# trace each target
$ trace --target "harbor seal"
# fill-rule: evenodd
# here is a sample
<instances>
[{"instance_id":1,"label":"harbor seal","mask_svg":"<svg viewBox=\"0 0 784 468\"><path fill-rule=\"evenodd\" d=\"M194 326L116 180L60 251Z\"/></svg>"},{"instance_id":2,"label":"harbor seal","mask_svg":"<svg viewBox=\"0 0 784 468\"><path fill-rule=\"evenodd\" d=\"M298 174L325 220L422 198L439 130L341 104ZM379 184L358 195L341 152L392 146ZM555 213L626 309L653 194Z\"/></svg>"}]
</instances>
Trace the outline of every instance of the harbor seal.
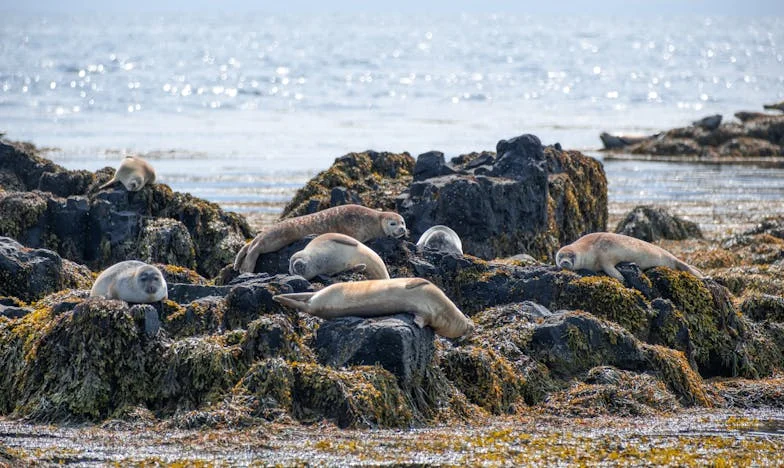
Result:
<instances>
[{"instance_id":1,"label":"harbor seal","mask_svg":"<svg viewBox=\"0 0 784 468\"><path fill-rule=\"evenodd\" d=\"M414 321L420 327L431 326L437 334L449 338L455 338L469 334L474 330L474 325L441 290L426 279L418 278L400 278L385 280L372 280L334 284L314 293L303 293L285 294L274 296L274 300L286 306L326 319L348 316L373 317L407 312L415 315Z\"/></svg>"},{"instance_id":2,"label":"harbor seal","mask_svg":"<svg viewBox=\"0 0 784 468\"><path fill-rule=\"evenodd\" d=\"M603 232L588 234L559 250L556 255L556 263L559 267L571 270L587 269L595 272L602 271L624 283L624 277L615 267L618 263L625 262L635 263L640 269L646 269L658 266L664 266L674 269L688 272L701 279L705 276L698 270L683 262L667 251L657 246L633 237L612 233Z\"/></svg>"},{"instance_id":3,"label":"harbor seal","mask_svg":"<svg viewBox=\"0 0 784 468\"><path fill-rule=\"evenodd\" d=\"M259 255L276 251L289 244L310 234L322 234L332 232L348 235L362 243L371 239L388 236L397 238L405 236L407 232L404 219L399 214L392 212L384 212L358 205L349 204L330 208L311 214L284 220L264 230L238 252L234 264L234 269L241 272L253 272Z\"/></svg>"},{"instance_id":4,"label":"harbor seal","mask_svg":"<svg viewBox=\"0 0 784 468\"><path fill-rule=\"evenodd\" d=\"M389 275L383 260L372 250L352 237L338 233L326 233L315 238L303 249L292 255L289 262L289 272L293 275L299 275L309 280L319 275L325 275L330 276L348 270L362 271L368 279L390 279Z\"/></svg>"},{"instance_id":5,"label":"harbor seal","mask_svg":"<svg viewBox=\"0 0 784 468\"><path fill-rule=\"evenodd\" d=\"M97 278L90 292L90 297L102 297L108 299L117 299L132 303L152 303L168 298L167 284L160 270L153 266L143 262L131 260L117 263L104 270Z\"/></svg>"},{"instance_id":6,"label":"harbor seal","mask_svg":"<svg viewBox=\"0 0 784 468\"><path fill-rule=\"evenodd\" d=\"M99 187L99 191L111 186L118 182L122 183L126 190L131 191L140 191L145 185L154 183L156 176L153 167L144 159L134 156L126 156L121 162L112 179L105 184Z\"/></svg>"},{"instance_id":7,"label":"harbor seal","mask_svg":"<svg viewBox=\"0 0 784 468\"><path fill-rule=\"evenodd\" d=\"M431 227L424 232L417 242L417 247L425 247L440 251L460 254L463 255L462 243L456 232L447 226L443 225L437 225Z\"/></svg>"}]
</instances>

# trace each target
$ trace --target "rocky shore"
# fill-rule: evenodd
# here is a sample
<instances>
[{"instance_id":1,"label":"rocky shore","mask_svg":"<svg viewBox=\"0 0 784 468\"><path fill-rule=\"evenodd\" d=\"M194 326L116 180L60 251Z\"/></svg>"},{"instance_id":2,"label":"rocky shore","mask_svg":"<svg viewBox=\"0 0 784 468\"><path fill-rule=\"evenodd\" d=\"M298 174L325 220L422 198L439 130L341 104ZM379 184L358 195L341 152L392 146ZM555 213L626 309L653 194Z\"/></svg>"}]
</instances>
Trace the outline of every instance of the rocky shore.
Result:
<instances>
[{"instance_id":1,"label":"rocky shore","mask_svg":"<svg viewBox=\"0 0 784 468\"><path fill-rule=\"evenodd\" d=\"M709 275L705 280L663 267L642 271L633 264L620 265L624 283L599 273L565 271L552 264L556 249L590 232L607 230L607 182L600 162L557 145L545 146L532 134L500 141L495 152L468 153L447 161L443 154L350 153L302 187L283 214L296 216L347 203L397 210L412 231L407 239L380 239L367 243L387 264L391 277L424 277L439 286L478 327L472 336L450 341L416 326L409 314L369 319L350 317L327 321L290 311L272 300L274 294L315 291L333 282L364 278L360 272L309 281L288 274L288 258L313 237L260 257L254 273L239 274L230 268L235 253L253 233L242 217L159 183L136 192L96 189L113 175L109 168L96 172L68 171L41 157L31 145L0 141L0 376L0 417L36 423L88 423L123 429L215 429L326 424L344 428L407 428L485 421L490 417L530 417L531 411L567 417L663 416L691 408L784 408L779 377L784 365L784 220L771 219L751 231L718 241L702 239L698 227L654 207L640 207L611 229L658 243ZM94 275L115 262L136 258L161 266L169 286L169 299L150 306L87 298ZM418 249L413 242L433 224L447 224L461 236L465 255ZM764 118L754 123L771 131L784 120Z\"/></svg>"},{"instance_id":2,"label":"rocky shore","mask_svg":"<svg viewBox=\"0 0 784 468\"><path fill-rule=\"evenodd\" d=\"M667 160L683 160L713 162L763 162L781 164L784 158L784 106L780 103L763 106L770 112L741 111L734 113L735 121L728 121L718 114L709 116L693 122L690 126L673 129L648 136L636 136L614 135L605 132L600 135L605 151L609 152L611 158L630 158L648 156L652 159Z\"/></svg>"}]
</instances>

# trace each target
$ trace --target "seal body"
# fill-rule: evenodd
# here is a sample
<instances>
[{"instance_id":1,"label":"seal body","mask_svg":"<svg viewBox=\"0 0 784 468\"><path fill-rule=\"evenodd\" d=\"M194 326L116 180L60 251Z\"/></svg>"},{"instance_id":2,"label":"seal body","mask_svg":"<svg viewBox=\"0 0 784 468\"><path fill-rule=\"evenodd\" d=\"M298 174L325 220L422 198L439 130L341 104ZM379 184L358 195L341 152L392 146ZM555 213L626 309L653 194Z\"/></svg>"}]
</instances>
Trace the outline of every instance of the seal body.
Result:
<instances>
[{"instance_id":1,"label":"seal body","mask_svg":"<svg viewBox=\"0 0 784 468\"><path fill-rule=\"evenodd\" d=\"M160 270L152 265L138 261L124 261L113 265L102 272L95 281L90 293L90 297L102 297L108 299L117 299L132 303L152 303L168 298L167 284Z\"/></svg>"},{"instance_id":2,"label":"seal body","mask_svg":"<svg viewBox=\"0 0 784 468\"><path fill-rule=\"evenodd\" d=\"M700 271L683 262L667 251L657 246L633 237L612 233L603 232L588 234L560 249L556 255L556 264L560 267L572 270L586 269L596 272L601 271L623 282L623 276L615 267L618 263L625 262L634 263L644 270L652 267L663 266L682 271L686 271L700 278L705 277Z\"/></svg>"},{"instance_id":3,"label":"seal body","mask_svg":"<svg viewBox=\"0 0 784 468\"><path fill-rule=\"evenodd\" d=\"M419 247L424 247L444 252L463 254L462 243L456 232L447 226L443 225L437 225L431 227L425 231L419 239L416 245Z\"/></svg>"},{"instance_id":4,"label":"seal body","mask_svg":"<svg viewBox=\"0 0 784 468\"><path fill-rule=\"evenodd\" d=\"M404 219L397 213L379 211L358 205L342 205L311 214L284 220L270 227L266 228L240 250L235 258L234 269L241 272L253 272L259 255L276 251L285 246L310 234L321 234L333 232L347 235L363 243L371 239L388 236L393 237L404 237L407 232Z\"/></svg>"},{"instance_id":5,"label":"seal body","mask_svg":"<svg viewBox=\"0 0 784 468\"><path fill-rule=\"evenodd\" d=\"M122 183L126 190L131 191L140 191L145 185L154 183L156 177L153 167L145 160L141 158L133 156L126 156L121 162L112 179L108 182L100 187L100 191L118 182Z\"/></svg>"},{"instance_id":6,"label":"seal body","mask_svg":"<svg viewBox=\"0 0 784 468\"><path fill-rule=\"evenodd\" d=\"M378 254L357 240L347 235L336 233L327 233L314 238L304 249L292 255L289 264L289 272L293 275L299 275L309 280L319 275L325 275L330 276L348 270L363 271L368 279L390 279L386 266Z\"/></svg>"},{"instance_id":7,"label":"seal body","mask_svg":"<svg viewBox=\"0 0 784 468\"><path fill-rule=\"evenodd\" d=\"M455 338L472 333L474 325L439 288L423 278L399 278L386 280L373 280L334 284L314 293L301 293L277 295L273 299L289 307L326 319L348 316L373 317L407 312L415 315L415 322L419 327L430 326L439 335L449 338Z\"/></svg>"}]
</instances>

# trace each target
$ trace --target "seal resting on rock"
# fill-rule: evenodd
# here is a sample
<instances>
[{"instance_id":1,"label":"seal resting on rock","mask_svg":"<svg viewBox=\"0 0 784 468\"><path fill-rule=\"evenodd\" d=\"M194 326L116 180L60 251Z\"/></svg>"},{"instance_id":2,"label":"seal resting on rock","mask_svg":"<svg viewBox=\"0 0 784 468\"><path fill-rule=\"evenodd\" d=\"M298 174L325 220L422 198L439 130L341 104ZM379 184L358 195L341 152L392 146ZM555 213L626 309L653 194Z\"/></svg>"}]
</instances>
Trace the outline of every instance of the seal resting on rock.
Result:
<instances>
[{"instance_id":1,"label":"seal resting on rock","mask_svg":"<svg viewBox=\"0 0 784 468\"><path fill-rule=\"evenodd\" d=\"M619 234L603 232L588 234L559 250L556 255L556 263L559 267L574 270L586 269L596 272L602 271L624 283L624 277L615 267L618 263L625 262L635 263L639 268L644 269L660 266L664 266L677 270L689 272L699 278L705 277L700 271L683 262L667 251L657 246L642 240Z\"/></svg>"},{"instance_id":2,"label":"seal resting on rock","mask_svg":"<svg viewBox=\"0 0 784 468\"><path fill-rule=\"evenodd\" d=\"M438 251L463 254L462 243L456 232L447 226L443 225L437 225L431 227L424 232L417 242L417 247L434 249Z\"/></svg>"},{"instance_id":3,"label":"seal resting on rock","mask_svg":"<svg viewBox=\"0 0 784 468\"><path fill-rule=\"evenodd\" d=\"M131 260L115 264L103 271L96 280L90 292L90 297L99 297L122 300L131 303L153 303L168 298L167 284L160 270L156 267L140 261Z\"/></svg>"},{"instance_id":4,"label":"seal resting on rock","mask_svg":"<svg viewBox=\"0 0 784 468\"><path fill-rule=\"evenodd\" d=\"M122 183L126 190L131 191L138 191L148 184L154 183L156 178L154 169L148 162L141 158L134 156L126 156L121 162L112 179L108 182L100 187L99 190L105 189L118 182Z\"/></svg>"},{"instance_id":5,"label":"seal resting on rock","mask_svg":"<svg viewBox=\"0 0 784 468\"><path fill-rule=\"evenodd\" d=\"M399 278L386 280L373 280L334 284L314 293L303 293L285 294L274 296L274 300L286 306L326 319L348 316L373 317L407 312L415 315L415 322L419 327L430 326L439 335L449 338L455 338L471 333L475 326L440 289L427 280L420 278Z\"/></svg>"},{"instance_id":6,"label":"seal resting on rock","mask_svg":"<svg viewBox=\"0 0 784 468\"><path fill-rule=\"evenodd\" d=\"M326 233L315 238L302 250L292 255L289 262L289 272L293 275L299 275L309 280L319 275L325 275L330 276L347 270L362 271L368 279L390 279L389 275L383 260L372 250L352 237L338 233Z\"/></svg>"},{"instance_id":7,"label":"seal resting on rock","mask_svg":"<svg viewBox=\"0 0 784 468\"><path fill-rule=\"evenodd\" d=\"M284 220L264 230L238 252L234 264L234 269L241 272L253 272L259 255L276 251L285 246L310 234L322 234L332 232L348 235L362 243L371 239L388 236L397 238L405 236L407 232L404 219L399 214L392 212L384 212L357 205L350 204L330 208L311 214Z\"/></svg>"}]
</instances>

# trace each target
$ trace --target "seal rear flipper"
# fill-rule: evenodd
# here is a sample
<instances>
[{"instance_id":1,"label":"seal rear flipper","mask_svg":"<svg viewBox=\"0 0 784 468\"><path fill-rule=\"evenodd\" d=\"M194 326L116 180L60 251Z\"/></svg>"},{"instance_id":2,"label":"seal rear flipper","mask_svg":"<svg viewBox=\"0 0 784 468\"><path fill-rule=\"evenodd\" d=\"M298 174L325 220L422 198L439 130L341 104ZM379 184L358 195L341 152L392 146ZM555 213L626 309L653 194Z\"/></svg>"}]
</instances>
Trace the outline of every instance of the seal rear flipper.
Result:
<instances>
[{"instance_id":1,"label":"seal rear flipper","mask_svg":"<svg viewBox=\"0 0 784 468\"><path fill-rule=\"evenodd\" d=\"M240 250L235 258L233 266L234 270L239 272L248 250L249 246L252 242L246 242L244 246Z\"/></svg>"},{"instance_id":2,"label":"seal rear flipper","mask_svg":"<svg viewBox=\"0 0 784 468\"><path fill-rule=\"evenodd\" d=\"M678 260L676 264L676 269L683 271L688 272L700 279L705 278L704 274L695 268L689 265L682 261Z\"/></svg>"},{"instance_id":3,"label":"seal rear flipper","mask_svg":"<svg viewBox=\"0 0 784 468\"><path fill-rule=\"evenodd\" d=\"M311 306L306 302L316 293L293 293L291 294L284 294L273 296L273 300L280 303L285 306L308 313L310 313Z\"/></svg>"},{"instance_id":4,"label":"seal rear flipper","mask_svg":"<svg viewBox=\"0 0 784 468\"><path fill-rule=\"evenodd\" d=\"M358 264L351 268L352 269L346 270L349 272L363 272L366 270L367 266L366 264Z\"/></svg>"},{"instance_id":5,"label":"seal rear flipper","mask_svg":"<svg viewBox=\"0 0 784 468\"><path fill-rule=\"evenodd\" d=\"M106 183L102 185L98 188L99 191L110 187L116 184L119 181L114 177L111 179Z\"/></svg>"}]
</instances>

